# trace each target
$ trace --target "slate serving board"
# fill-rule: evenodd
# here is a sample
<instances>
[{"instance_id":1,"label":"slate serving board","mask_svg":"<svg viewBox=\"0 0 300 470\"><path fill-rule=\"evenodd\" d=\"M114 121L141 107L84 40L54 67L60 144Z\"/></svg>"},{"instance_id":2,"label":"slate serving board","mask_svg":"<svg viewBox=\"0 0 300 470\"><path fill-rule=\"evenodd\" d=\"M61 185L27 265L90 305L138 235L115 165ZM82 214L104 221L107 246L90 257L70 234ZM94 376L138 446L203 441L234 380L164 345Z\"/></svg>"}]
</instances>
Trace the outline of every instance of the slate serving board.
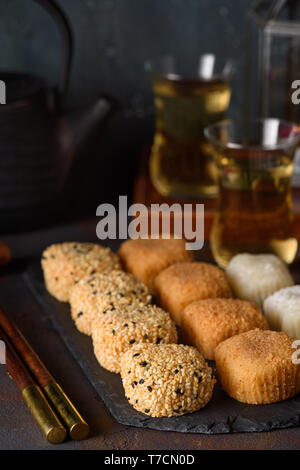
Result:
<instances>
[{"instance_id":1,"label":"slate serving board","mask_svg":"<svg viewBox=\"0 0 300 470\"><path fill-rule=\"evenodd\" d=\"M126 425L166 431L213 434L241 432L253 432L287 428L300 425L300 396L275 404L258 406L241 404L227 396L222 390L219 383L216 384L211 402L202 410L184 416L168 418L151 418L135 410L126 400L119 375L108 372L99 365L94 356L90 338L78 332L74 325L69 312L69 305L57 301L49 295L44 286L42 273L39 264L37 263L30 266L24 276L25 281L46 315L51 319L54 327L59 333L73 356L115 419L120 423Z\"/></svg>"}]
</instances>

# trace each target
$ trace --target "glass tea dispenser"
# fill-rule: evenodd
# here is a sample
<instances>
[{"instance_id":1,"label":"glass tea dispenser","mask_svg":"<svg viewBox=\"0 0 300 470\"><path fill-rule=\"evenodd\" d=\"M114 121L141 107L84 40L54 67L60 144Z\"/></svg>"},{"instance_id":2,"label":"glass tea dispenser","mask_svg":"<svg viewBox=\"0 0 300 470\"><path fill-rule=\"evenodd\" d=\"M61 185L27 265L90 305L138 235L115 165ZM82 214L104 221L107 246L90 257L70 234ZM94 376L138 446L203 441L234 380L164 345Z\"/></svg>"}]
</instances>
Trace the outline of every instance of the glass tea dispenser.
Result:
<instances>
[{"instance_id":1,"label":"glass tea dispenser","mask_svg":"<svg viewBox=\"0 0 300 470\"><path fill-rule=\"evenodd\" d=\"M294 105L291 98L293 91L292 82L300 79L300 0L255 0L251 5L247 13L247 44L245 86L245 101L246 105L245 114L260 117L275 117L295 122L300 123L300 106Z\"/></svg>"},{"instance_id":2,"label":"glass tea dispenser","mask_svg":"<svg viewBox=\"0 0 300 470\"><path fill-rule=\"evenodd\" d=\"M247 26L246 30L247 40L244 87L245 93L245 105L244 114L253 117L274 117L294 122L300 126L300 105L294 104L292 100L292 95L295 91L292 85L295 81L300 80L300 0L256 0L251 4L247 14ZM300 187L300 147L294 156L294 168L292 182L293 187Z\"/></svg>"}]
</instances>

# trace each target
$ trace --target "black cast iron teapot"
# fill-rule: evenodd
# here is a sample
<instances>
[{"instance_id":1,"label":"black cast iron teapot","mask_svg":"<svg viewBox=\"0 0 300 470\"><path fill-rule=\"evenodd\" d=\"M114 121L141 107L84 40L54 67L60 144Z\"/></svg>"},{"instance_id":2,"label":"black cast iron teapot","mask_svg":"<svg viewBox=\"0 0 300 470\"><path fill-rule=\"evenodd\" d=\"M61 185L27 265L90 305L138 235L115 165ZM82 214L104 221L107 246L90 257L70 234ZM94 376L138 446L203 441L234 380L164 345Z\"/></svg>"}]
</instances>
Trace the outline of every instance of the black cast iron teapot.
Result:
<instances>
[{"instance_id":1,"label":"black cast iron teapot","mask_svg":"<svg viewBox=\"0 0 300 470\"><path fill-rule=\"evenodd\" d=\"M53 0L34 0L46 8L58 26L64 39L64 61L62 78L60 84L54 88L49 88L43 80L37 77L20 73L0 72L0 79L5 83L6 93L6 104L0 104L0 233L31 227L29 219L41 220L48 216L48 212L53 209L53 201L57 200L65 182L74 158L90 132L101 125L112 109L112 101L103 97L83 112L79 113L80 118L70 121L62 112L62 103L68 86L72 60L73 44L71 28L61 9Z\"/></svg>"}]
</instances>

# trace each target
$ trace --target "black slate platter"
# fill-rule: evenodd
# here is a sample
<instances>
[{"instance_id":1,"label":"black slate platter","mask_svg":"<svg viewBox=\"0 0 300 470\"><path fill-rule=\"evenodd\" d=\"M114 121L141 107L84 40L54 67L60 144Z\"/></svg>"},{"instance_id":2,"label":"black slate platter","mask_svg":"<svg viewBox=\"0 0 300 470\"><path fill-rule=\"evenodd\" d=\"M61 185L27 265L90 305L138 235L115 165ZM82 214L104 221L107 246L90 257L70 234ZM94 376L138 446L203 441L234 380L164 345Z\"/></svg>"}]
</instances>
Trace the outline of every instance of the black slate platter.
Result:
<instances>
[{"instance_id":1,"label":"black slate platter","mask_svg":"<svg viewBox=\"0 0 300 470\"><path fill-rule=\"evenodd\" d=\"M94 356L90 338L77 331L70 316L68 304L58 302L48 294L44 286L42 274L39 264L33 264L25 274L25 281L41 306L43 311L51 320L53 325L62 337L74 358L81 367L83 371L100 396L115 419L120 423L126 425L166 431L213 434L241 432L253 432L287 428L300 425L300 396L282 402L269 405L244 405L228 397L222 390L219 383L216 384L211 402L204 408L197 412L179 417L165 418L151 418L135 410L126 400L119 375L108 372L99 365Z\"/></svg>"}]
</instances>

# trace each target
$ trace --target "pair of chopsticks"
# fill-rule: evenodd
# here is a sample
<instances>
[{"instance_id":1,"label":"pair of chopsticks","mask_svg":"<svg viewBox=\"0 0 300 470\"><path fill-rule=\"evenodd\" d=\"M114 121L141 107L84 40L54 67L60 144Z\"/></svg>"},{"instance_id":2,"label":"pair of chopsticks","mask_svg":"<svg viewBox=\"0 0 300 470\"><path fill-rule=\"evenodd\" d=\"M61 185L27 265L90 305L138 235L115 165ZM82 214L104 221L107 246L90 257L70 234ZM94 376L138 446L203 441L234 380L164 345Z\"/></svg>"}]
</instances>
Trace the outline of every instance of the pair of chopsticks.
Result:
<instances>
[{"instance_id":1,"label":"pair of chopsticks","mask_svg":"<svg viewBox=\"0 0 300 470\"><path fill-rule=\"evenodd\" d=\"M9 374L21 392L24 400L49 442L55 444L63 443L67 435L67 429L70 436L73 440L80 440L86 438L89 432L89 427L59 385L55 380L22 334L0 308L0 339L5 343L6 349L6 367Z\"/></svg>"}]
</instances>

